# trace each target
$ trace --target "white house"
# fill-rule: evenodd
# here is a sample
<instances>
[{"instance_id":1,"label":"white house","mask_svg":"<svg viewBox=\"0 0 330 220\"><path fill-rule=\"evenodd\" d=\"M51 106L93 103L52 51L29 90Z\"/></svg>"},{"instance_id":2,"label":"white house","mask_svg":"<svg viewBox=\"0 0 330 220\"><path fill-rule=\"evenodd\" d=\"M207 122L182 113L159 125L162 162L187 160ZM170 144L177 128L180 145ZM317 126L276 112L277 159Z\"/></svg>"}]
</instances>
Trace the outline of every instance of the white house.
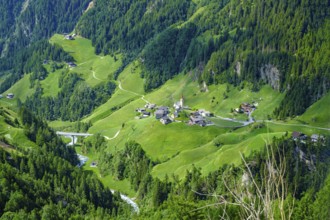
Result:
<instances>
[{"instance_id":1,"label":"white house","mask_svg":"<svg viewBox=\"0 0 330 220\"><path fill-rule=\"evenodd\" d=\"M9 99L13 99L14 98L14 94L13 93L9 93L8 95L7 93L7 98Z\"/></svg>"}]
</instances>

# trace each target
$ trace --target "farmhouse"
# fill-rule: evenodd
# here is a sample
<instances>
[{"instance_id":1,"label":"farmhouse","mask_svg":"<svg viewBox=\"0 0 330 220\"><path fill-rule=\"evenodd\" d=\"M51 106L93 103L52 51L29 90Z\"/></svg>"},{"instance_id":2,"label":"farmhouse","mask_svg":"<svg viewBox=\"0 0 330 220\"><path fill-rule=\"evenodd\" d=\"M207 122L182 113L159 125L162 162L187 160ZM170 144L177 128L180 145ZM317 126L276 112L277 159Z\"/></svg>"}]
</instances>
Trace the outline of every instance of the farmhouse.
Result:
<instances>
[{"instance_id":1,"label":"farmhouse","mask_svg":"<svg viewBox=\"0 0 330 220\"><path fill-rule=\"evenodd\" d=\"M74 37L71 35L65 35L65 39L68 40L74 40Z\"/></svg>"},{"instance_id":2,"label":"farmhouse","mask_svg":"<svg viewBox=\"0 0 330 220\"><path fill-rule=\"evenodd\" d=\"M6 97L9 99L13 99L14 98L14 94L13 93L9 93L9 95L8 93Z\"/></svg>"},{"instance_id":3,"label":"farmhouse","mask_svg":"<svg viewBox=\"0 0 330 220\"><path fill-rule=\"evenodd\" d=\"M69 62L67 63L70 68L73 68L77 66L74 62Z\"/></svg>"},{"instance_id":4,"label":"farmhouse","mask_svg":"<svg viewBox=\"0 0 330 220\"><path fill-rule=\"evenodd\" d=\"M240 106L240 112L243 112L248 114L249 113L253 111L254 109L255 111L255 106L252 104L246 103L242 103Z\"/></svg>"},{"instance_id":5,"label":"farmhouse","mask_svg":"<svg viewBox=\"0 0 330 220\"><path fill-rule=\"evenodd\" d=\"M211 117L212 116L212 112L211 114L210 112L203 109L199 109L201 110L198 110L199 114L204 117Z\"/></svg>"},{"instance_id":6,"label":"farmhouse","mask_svg":"<svg viewBox=\"0 0 330 220\"><path fill-rule=\"evenodd\" d=\"M151 113L146 111L142 111L141 113L143 117L148 117L152 114Z\"/></svg>"},{"instance_id":7,"label":"farmhouse","mask_svg":"<svg viewBox=\"0 0 330 220\"><path fill-rule=\"evenodd\" d=\"M306 140L307 139L307 135L304 134L300 132L294 131L292 134L292 138L295 140Z\"/></svg>"},{"instance_id":8,"label":"farmhouse","mask_svg":"<svg viewBox=\"0 0 330 220\"><path fill-rule=\"evenodd\" d=\"M145 105L145 108L150 109L154 109L156 106L156 104L148 103Z\"/></svg>"},{"instance_id":9,"label":"farmhouse","mask_svg":"<svg viewBox=\"0 0 330 220\"><path fill-rule=\"evenodd\" d=\"M168 114L164 112L166 111L162 110L156 110L155 113L155 117L156 119L160 119Z\"/></svg>"},{"instance_id":10,"label":"farmhouse","mask_svg":"<svg viewBox=\"0 0 330 220\"><path fill-rule=\"evenodd\" d=\"M196 116L192 115L191 117L190 115L190 119L189 124L192 125L199 125L203 127L206 126L206 122L204 118L201 116Z\"/></svg>"},{"instance_id":11,"label":"farmhouse","mask_svg":"<svg viewBox=\"0 0 330 220\"><path fill-rule=\"evenodd\" d=\"M314 135L311 135L311 141L315 143L319 141L324 141L325 137L324 139L324 136L316 134L312 134Z\"/></svg>"},{"instance_id":12,"label":"farmhouse","mask_svg":"<svg viewBox=\"0 0 330 220\"><path fill-rule=\"evenodd\" d=\"M199 111L194 111L196 112L191 113L191 115L197 117L197 116L201 116L201 115Z\"/></svg>"},{"instance_id":13,"label":"farmhouse","mask_svg":"<svg viewBox=\"0 0 330 220\"><path fill-rule=\"evenodd\" d=\"M166 125L172 122L170 118L167 116L165 116L161 118L160 121L162 124Z\"/></svg>"}]
</instances>

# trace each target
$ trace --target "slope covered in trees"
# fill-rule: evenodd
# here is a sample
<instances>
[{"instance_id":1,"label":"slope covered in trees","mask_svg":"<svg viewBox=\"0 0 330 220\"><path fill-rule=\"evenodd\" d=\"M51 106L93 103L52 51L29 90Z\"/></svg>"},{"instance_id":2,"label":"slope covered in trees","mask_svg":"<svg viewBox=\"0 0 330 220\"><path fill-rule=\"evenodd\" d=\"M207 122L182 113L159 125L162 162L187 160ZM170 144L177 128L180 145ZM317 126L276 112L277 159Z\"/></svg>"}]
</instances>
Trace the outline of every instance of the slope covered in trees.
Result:
<instances>
[{"instance_id":1,"label":"slope covered in trees","mask_svg":"<svg viewBox=\"0 0 330 220\"><path fill-rule=\"evenodd\" d=\"M65 32L71 32L74 28L78 20L86 8L89 2L88 0L72 0L74 1L67 0L56 2L48 0L7 1L1 0L1 12L0 31L0 53L3 56L9 56L24 47L36 41L49 38L56 32L62 33Z\"/></svg>"},{"instance_id":2,"label":"slope covered in trees","mask_svg":"<svg viewBox=\"0 0 330 220\"><path fill-rule=\"evenodd\" d=\"M186 20L193 9L193 4L188 0L179 1L175 0L163 1L157 0L151 1L145 0L135 1L127 0L123 1L119 0L114 0L110 1L104 0L97 0L94 7L85 14L80 20L77 26L77 32L83 36L91 39L95 46L95 50L97 54L102 52L106 54L114 52L118 49L132 53L142 49L148 41L159 33L163 31L168 27L178 22Z\"/></svg>"},{"instance_id":3,"label":"slope covered in trees","mask_svg":"<svg viewBox=\"0 0 330 220\"><path fill-rule=\"evenodd\" d=\"M115 83L111 81L104 82L92 88L75 73L62 72L58 82L53 82L58 84L61 91L57 95L56 97L43 97L43 91L40 85L37 85L36 91L33 96L27 98L25 105L27 108L33 111L38 115L48 120L53 120L60 119L64 121L70 120L71 121L76 121L80 119L84 116L91 113L94 109L104 103L110 98L116 87Z\"/></svg>"},{"instance_id":4,"label":"slope covered in trees","mask_svg":"<svg viewBox=\"0 0 330 220\"><path fill-rule=\"evenodd\" d=\"M32 141L36 143L36 147L31 149L18 148L14 145L7 144L7 137L2 134L0 144L0 175L1 179L0 190L0 217L6 219L50 219L89 218L96 217L102 219L107 219L119 215L124 215L126 209L130 212L129 207L120 201L119 197L112 194L109 188L104 187L94 174L87 173L77 167L78 159L74 149L65 145L47 125L44 121L36 117L23 107L13 123L7 115L8 113L6 109L0 108L0 119L7 118L6 122L13 126L22 127L27 137Z\"/></svg>"}]
</instances>

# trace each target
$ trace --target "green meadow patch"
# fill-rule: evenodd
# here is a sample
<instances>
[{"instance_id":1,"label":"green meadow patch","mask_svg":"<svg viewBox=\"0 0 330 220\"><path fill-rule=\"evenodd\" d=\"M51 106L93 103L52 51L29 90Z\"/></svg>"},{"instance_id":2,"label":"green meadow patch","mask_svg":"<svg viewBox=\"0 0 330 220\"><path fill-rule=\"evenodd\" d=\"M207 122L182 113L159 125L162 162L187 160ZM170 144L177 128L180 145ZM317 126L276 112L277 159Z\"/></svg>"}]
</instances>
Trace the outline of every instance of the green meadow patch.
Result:
<instances>
[{"instance_id":1,"label":"green meadow patch","mask_svg":"<svg viewBox=\"0 0 330 220\"><path fill-rule=\"evenodd\" d=\"M18 98L23 102L25 101L27 97L31 95L35 92L35 88L30 88L30 74L26 74L25 76L16 83L9 89L3 94L13 93L14 95L14 100L17 100ZM11 103L12 103L12 100L6 100Z\"/></svg>"},{"instance_id":2,"label":"green meadow patch","mask_svg":"<svg viewBox=\"0 0 330 220\"><path fill-rule=\"evenodd\" d=\"M0 115L0 137L4 138L10 145L24 149L27 149L31 148L36 147L36 144L30 141L26 136L23 129L19 127L13 127L12 124L15 120L17 118L17 114L13 111L7 108L2 108L5 112L6 119L5 118L4 116ZM12 122L7 122L6 120L8 120Z\"/></svg>"},{"instance_id":3,"label":"green meadow patch","mask_svg":"<svg viewBox=\"0 0 330 220\"><path fill-rule=\"evenodd\" d=\"M64 70L60 69L58 70L57 70L48 74L48 75L45 79L40 82L43 89L43 96L51 96L55 97L60 92L59 83L59 79L63 71Z\"/></svg>"},{"instance_id":4,"label":"green meadow patch","mask_svg":"<svg viewBox=\"0 0 330 220\"><path fill-rule=\"evenodd\" d=\"M181 178L183 178L187 169L191 169L193 165L202 169L202 173L206 175L210 172L215 171L225 164L234 164L238 165L241 161L241 157L240 153L246 156L250 155L253 152L262 150L265 145L272 142L273 137L282 137L286 132L268 132L264 129L256 130L250 130L250 127L245 127L233 132L220 134L216 139L220 139L220 146L215 145L214 140L202 146L186 150L182 150L179 154L165 162L158 165L152 171L153 175L159 178L163 179L166 175L171 176L171 174L177 175Z\"/></svg>"},{"instance_id":5,"label":"green meadow patch","mask_svg":"<svg viewBox=\"0 0 330 220\"><path fill-rule=\"evenodd\" d=\"M330 107L330 93L328 93L328 94L315 103L307 109L307 111L301 116L297 117L295 121L307 123L306 124L317 126L330 128L330 111L329 113Z\"/></svg>"},{"instance_id":6,"label":"green meadow patch","mask_svg":"<svg viewBox=\"0 0 330 220\"><path fill-rule=\"evenodd\" d=\"M117 69L122 65L121 56L120 54L112 57L108 55L107 56L99 55L94 54L94 48L90 40L78 36L73 40L66 40L63 35L55 34L50 40L51 43L59 45L75 59L77 66L73 68L66 66L71 72L75 72L79 74L89 85L93 86L97 85L102 82L107 80L108 78L112 78Z\"/></svg>"}]
</instances>

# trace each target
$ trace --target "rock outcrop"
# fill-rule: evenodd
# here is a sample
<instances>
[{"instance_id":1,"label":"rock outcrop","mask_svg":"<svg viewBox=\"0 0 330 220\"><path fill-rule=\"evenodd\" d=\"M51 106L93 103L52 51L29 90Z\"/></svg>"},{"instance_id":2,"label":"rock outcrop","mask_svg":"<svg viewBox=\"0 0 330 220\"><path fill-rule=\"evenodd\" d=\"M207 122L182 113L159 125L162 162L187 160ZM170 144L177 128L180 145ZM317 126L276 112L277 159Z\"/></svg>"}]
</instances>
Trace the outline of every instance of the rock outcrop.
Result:
<instances>
[{"instance_id":1,"label":"rock outcrop","mask_svg":"<svg viewBox=\"0 0 330 220\"><path fill-rule=\"evenodd\" d=\"M277 67L271 64L265 64L260 68L260 72L262 80L264 80L264 81L272 86L272 88L278 91L280 90L280 74L281 74Z\"/></svg>"}]
</instances>

